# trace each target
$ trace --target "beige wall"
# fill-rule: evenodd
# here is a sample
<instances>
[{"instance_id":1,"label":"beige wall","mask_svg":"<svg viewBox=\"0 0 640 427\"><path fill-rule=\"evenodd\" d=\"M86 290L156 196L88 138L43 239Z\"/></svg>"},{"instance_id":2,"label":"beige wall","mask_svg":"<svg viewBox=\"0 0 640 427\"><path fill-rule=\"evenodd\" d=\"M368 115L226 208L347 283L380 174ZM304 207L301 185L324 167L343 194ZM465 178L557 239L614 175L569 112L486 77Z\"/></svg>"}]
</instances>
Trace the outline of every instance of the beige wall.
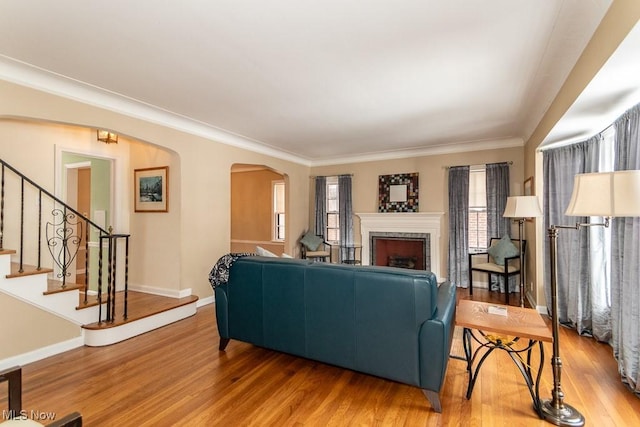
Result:
<instances>
[{"instance_id":1,"label":"beige wall","mask_svg":"<svg viewBox=\"0 0 640 427\"><path fill-rule=\"evenodd\" d=\"M74 339L80 337L82 332L79 326L38 308L7 295L0 293L0 335L4 343L0 347L0 360L37 350L41 348Z\"/></svg>"},{"instance_id":2,"label":"beige wall","mask_svg":"<svg viewBox=\"0 0 640 427\"><path fill-rule=\"evenodd\" d=\"M135 187L133 170L168 166L168 212L135 212L133 205L130 214L130 282L133 287L159 292L182 290L191 286L184 286L181 282L181 264L180 260L181 252L180 242L183 241L180 234L182 188L181 183L181 163L178 154L158 146L137 141L130 141L130 164L131 170L127 175L130 190ZM131 193L126 195L134 205L134 195Z\"/></svg>"},{"instance_id":3,"label":"beige wall","mask_svg":"<svg viewBox=\"0 0 640 427\"><path fill-rule=\"evenodd\" d=\"M0 80L0 118L29 118L35 122L27 125L11 120L0 120L0 157L17 167L38 182L46 183L48 190L55 186L55 140L71 144L79 151L93 155L116 156L116 174L119 181L119 196L116 201L116 231L132 234L132 260L129 270L131 280L140 285L154 287L168 287L173 291L188 289L202 298L213 296L207 275L218 258L230 250L230 171L234 162L265 165L286 175L289 189L287 208L288 216L287 234L300 234L308 225L308 195L309 167L223 144L157 124L144 121ZM131 188L134 168L160 164L170 164L170 209L168 214L139 214L133 212ZM111 129L122 135L123 143L106 145L95 140L95 127ZM47 346L51 339L42 332L38 325L39 319L34 318L29 327L33 334L33 340ZM39 121L73 124L80 127L41 125ZM3 309L0 313L0 323L7 324L12 320ZM154 146L126 144L125 140L150 143ZM291 252L293 244L289 243L285 250Z\"/></svg>"},{"instance_id":4,"label":"beige wall","mask_svg":"<svg viewBox=\"0 0 640 427\"><path fill-rule=\"evenodd\" d=\"M353 191L353 209L355 213L370 213L377 212L378 194L378 176L382 175L415 172L419 172L419 212L445 212L441 226L443 232L440 244L440 252L442 256L440 271L446 274L447 268L448 240L448 192L447 187L448 173L447 166L482 164L509 161L513 162L510 169L511 195L522 195L523 171L523 146L498 150L490 150L453 154L439 155L382 161L356 163L312 168L311 175L325 176L352 173ZM361 239L358 216L354 220L354 238L358 243ZM310 212L314 209L313 194L313 181L309 185L310 203Z\"/></svg>"}]
</instances>

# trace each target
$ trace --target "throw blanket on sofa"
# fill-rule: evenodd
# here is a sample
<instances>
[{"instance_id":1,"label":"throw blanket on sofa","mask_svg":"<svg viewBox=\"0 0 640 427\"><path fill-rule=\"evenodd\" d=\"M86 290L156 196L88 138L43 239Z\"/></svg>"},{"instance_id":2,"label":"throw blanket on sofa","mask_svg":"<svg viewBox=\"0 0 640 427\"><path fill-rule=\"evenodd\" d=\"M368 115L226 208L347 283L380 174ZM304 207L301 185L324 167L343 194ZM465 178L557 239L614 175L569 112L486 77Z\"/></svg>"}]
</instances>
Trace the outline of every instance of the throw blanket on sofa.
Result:
<instances>
[{"instance_id":1,"label":"throw blanket on sofa","mask_svg":"<svg viewBox=\"0 0 640 427\"><path fill-rule=\"evenodd\" d=\"M251 253L230 253L222 256L216 263L209 274L209 280L211 285L214 290L218 286L228 283L229 277L229 272L233 264L237 259L248 256L254 256L257 254Z\"/></svg>"}]
</instances>

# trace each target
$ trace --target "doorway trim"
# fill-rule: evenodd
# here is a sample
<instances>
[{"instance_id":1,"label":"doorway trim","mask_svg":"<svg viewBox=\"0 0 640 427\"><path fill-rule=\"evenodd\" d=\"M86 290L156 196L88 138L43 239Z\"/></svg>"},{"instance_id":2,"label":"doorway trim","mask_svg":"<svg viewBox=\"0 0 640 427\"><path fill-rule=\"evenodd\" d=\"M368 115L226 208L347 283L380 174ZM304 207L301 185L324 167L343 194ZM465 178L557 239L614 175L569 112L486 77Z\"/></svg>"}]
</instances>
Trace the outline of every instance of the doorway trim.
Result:
<instances>
[{"instance_id":1,"label":"doorway trim","mask_svg":"<svg viewBox=\"0 0 640 427\"><path fill-rule=\"evenodd\" d=\"M111 189L109 197L110 211L110 221L108 221L116 232L123 233L128 232L128 218L123 217L123 213L127 209L126 204L119 202L127 197L118 197L118 195L128 194L126 190L125 174L122 157L115 155L106 155L85 150L80 150L74 147L67 147L55 144L54 169L54 180L55 196L63 201L66 193L66 188L63 188L63 182L67 181L63 177L63 172L65 175L68 168L62 165L62 158L64 153L110 161L110 185ZM74 164L68 164L71 166L82 164L86 162L79 162Z\"/></svg>"}]
</instances>

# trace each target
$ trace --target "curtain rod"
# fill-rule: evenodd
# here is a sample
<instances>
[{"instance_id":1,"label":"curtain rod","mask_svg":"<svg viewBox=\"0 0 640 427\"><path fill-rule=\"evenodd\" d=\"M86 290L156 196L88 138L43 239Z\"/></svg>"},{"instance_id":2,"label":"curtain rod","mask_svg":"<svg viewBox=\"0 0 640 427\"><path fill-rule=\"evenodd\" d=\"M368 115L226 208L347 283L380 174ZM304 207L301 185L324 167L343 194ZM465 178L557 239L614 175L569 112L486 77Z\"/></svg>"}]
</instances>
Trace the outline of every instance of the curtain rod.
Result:
<instances>
[{"instance_id":1,"label":"curtain rod","mask_svg":"<svg viewBox=\"0 0 640 427\"><path fill-rule=\"evenodd\" d=\"M338 174L340 175L336 175L320 176L309 176L310 179L320 178L322 177L326 178L327 177L332 177L337 176L335 177L345 176L349 176L353 177L355 175L353 174Z\"/></svg>"},{"instance_id":2,"label":"curtain rod","mask_svg":"<svg viewBox=\"0 0 640 427\"><path fill-rule=\"evenodd\" d=\"M474 166L486 166L487 164L491 164L506 163L510 166L513 165L513 161L509 161L505 162L499 162L483 164L469 165L457 165L443 166L443 169L448 169L456 167L465 166L469 166L470 168Z\"/></svg>"},{"instance_id":3,"label":"curtain rod","mask_svg":"<svg viewBox=\"0 0 640 427\"><path fill-rule=\"evenodd\" d=\"M598 137L603 138L603 135L612 129L616 123L614 122L601 131L589 137L579 136L579 137L553 142L538 148L536 151L541 152L554 149L567 147L578 144L586 142L593 138L597 138Z\"/></svg>"}]
</instances>

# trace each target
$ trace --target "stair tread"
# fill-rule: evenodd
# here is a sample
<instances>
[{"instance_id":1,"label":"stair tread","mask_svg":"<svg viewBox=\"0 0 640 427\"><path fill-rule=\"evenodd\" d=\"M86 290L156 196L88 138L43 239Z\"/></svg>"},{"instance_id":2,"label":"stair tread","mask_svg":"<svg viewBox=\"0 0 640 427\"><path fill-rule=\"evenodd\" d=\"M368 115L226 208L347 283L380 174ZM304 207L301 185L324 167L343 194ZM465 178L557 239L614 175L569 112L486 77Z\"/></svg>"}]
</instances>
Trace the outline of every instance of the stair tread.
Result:
<instances>
[{"instance_id":1,"label":"stair tread","mask_svg":"<svg viewBox=\"0 0 640 427\"><path fill-rule=\"evenodd\" d=\"M53 269L47 268L42 268L42 267L38 270L37 266L34 266L23 264L23 270L24 271L20 272L20 264L16 262L11 262L11 273L5 276L8 278L22 277L31 275L46 274L53 272Z\"/></svg>"},{"instance_id":2,"label":"stair tread","mask_svg":"<svg viewBox=\"0 0 640 427\"><path fill-rule=\"evenodd\" d=\"M143 293L141 292L129 291L128 296L128 318L123 320L123 304L124 292L120 291L116 293L116 314L113 322L96 322L81 326L85 329L95 330L111 328L115 327L179 307L196 302L199 298L194 295L181 298L175 298ZM103 303L107 301L103 295Z\"/></svg>"},{"instance_id":3,"label":"stair tread","mask_svg":"<svg viewBox=\"0 0 640 427\"><path fill-rule=\"evenodd\" d=\"M80 290L79 297L79 302L77 307L76 305L76 310L79 310L96 306L98 305L98 302L97 295L91 294L87 297L87 301L85 304L84 299L84 292ZM105 303L105 301L102 302Z\"/></svg>"},{"instance_id":4,"label":"stair tread","mask_svg":"<svg viewBox=\"0 0 640 427\"><path fill-rule=\"evenodd\" d=\"M0 255L12 255L16 253L16 251L11 249L0 249Z\"/></svg>"},{"instance_id":5,"label":"stair tread","mask_svg":"<svg viewBox=\"0 0 640 427\"><path fill-rule=\"evenodd\" d=\"M58 280L48 279L47 282L47 290L42 294L47 295L63 292L71 291L75 290L84 289L84 284L78 284L74 283L66 282L64 287L62 287L62 282Z\"/></svg>"}]
</instances>

